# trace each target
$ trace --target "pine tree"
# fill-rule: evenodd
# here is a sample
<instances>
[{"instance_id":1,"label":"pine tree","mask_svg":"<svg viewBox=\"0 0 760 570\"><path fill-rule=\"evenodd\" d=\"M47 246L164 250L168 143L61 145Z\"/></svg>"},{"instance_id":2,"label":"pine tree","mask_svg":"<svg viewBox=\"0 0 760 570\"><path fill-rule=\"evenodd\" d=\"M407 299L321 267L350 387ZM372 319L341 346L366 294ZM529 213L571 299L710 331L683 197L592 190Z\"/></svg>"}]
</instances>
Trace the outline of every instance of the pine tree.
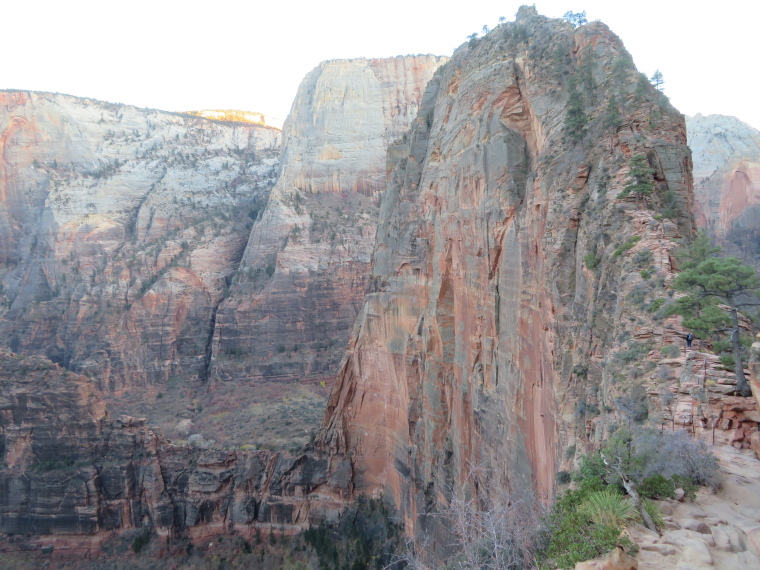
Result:
<instances>
[{"instance_id":1,"label":"pine tree","mask_svg":"<svg viewBox=\"0 0 760 570\"><path fill-rule=\"evenodd\" d=\"M735 257L718 257L719 248L712 248L706 235L701 235L691 247L691 255L682 266L682 270L673 282L673 286L676 290L685 292L686 296L678 299L672 312L685 316L684 325L699 333L710 333L729 332L737 384L737 392L742 396L751 396L751 390L744 375L738 312L738 298L742 295L756 292L760 287L760 278L756 274L754 268L745 264ZM724 313L718 303L723 303L729 306L729 316Z\"/></svg>"},{"instance_id":2,"label":"pine tree","mask_svg":"<svg viewBox=\"0 0 760 570\"><path fill-rule=\"evenodd\" d=\"M585 111L583 98L577 87L577 78L571 77L568 83L569 98L566 108L566 115L564 124L569 136L574 140L580 140L585 134L585 128L588 121Z\"/></svg>"},{"instance_id":3,"label":"pine tree","mask_svg":"<svg viewBox=\"0 0 760 570\"><path fill-rule=\"evenodd\" d=\"M637 206L641 197L646 201L646 197L650 196L654 190L653 176L654 171L649 165L646 155L642 154L636 154L630 159L629 166L630 168L628 176L627 184L618 196L619 198L628 196L633 194L637 197Z\"/></svg>"},{"instance_id":4,"label":"pine tree","mask_svg":"<svg viewBox=\"0 0 760 570\"><path fill-rule=\"evenodd\" d=\"M663 78L663 74L657 69L652 76L650 81L655 87L658 91L662 91L663 89L664 82Z\"/></svg>"}]
</instances>

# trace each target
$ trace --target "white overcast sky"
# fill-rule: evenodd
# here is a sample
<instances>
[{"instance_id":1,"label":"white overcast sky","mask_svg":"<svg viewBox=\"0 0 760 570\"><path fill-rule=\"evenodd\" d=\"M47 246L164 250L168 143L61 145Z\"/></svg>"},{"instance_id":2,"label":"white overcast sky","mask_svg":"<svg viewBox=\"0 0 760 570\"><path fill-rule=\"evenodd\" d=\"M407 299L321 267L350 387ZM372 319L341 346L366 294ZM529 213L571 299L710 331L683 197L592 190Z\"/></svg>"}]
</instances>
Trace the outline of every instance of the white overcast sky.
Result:
<instances>
[{"instance_id":1,"label":"white overcast sky","mask_svg":"<svg viewBox=\"0 0 760 570\"><path fill-rule=\"evenodd\" d=\"M378 57L422 53L448 55L472 33L496 25L501 15L512 21L519 5L527 2L462 0L456 2L411 0L293 2L288 0L203 2L164 0L97 1L75 0L5 1L2 10L0 88L50 91L167 110L222 108L256 111L285 119L301 78L322 60L357 57ZM684 114L731 114L760 129L760 85L758 35L760 20L760 0L726 0L722 3L678 0L635 0L623 3L612 0L545 0L535 2L540 13L557 18L569 10L587 12L588 20L600 19L622 38L640 70L649 76L658 68L665 75L665 92Z\"/></svg>"}]
</instances>

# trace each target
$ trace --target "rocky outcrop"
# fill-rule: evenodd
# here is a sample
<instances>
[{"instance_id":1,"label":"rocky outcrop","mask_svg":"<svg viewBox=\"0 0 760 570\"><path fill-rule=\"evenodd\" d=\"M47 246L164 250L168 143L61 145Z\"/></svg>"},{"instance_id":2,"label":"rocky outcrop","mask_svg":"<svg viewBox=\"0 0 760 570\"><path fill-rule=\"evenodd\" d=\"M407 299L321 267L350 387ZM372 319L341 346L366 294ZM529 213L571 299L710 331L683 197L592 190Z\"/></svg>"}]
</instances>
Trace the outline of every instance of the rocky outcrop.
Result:
<instances>
[{"instance_id":1,"label":"rocky outcrop","mask_svg":"<svg viewBox=\"0 0 760 570\"><path fill-rule=\"evenodd\" d=\"M4 460L0 472L0 551L38 552L55 550L68 556L97 556L101 542L114 535L143 531L169 538L185 537L194 538L228 532L250 535L256 527L292 532L328 517L336 517L349 491L350 472L340 459L269 452L210 451L170 444L142 418L110 418L89 378L69 372L42 357L15 355L0 348L0 452Z\"/></svg>"},{"instance_id":2,"label":"rocky outcrop","mask_svg":"<svg viewBox=\"0 0 760 570\"><path fill-rule=\"evenodd\" d=\"M307 75L300 86L285 126L279 179L259 223L254 227L230 293L217 312L212 359L212 378L220 384L214 388L239 411L222 420L228 434L234 433L243 417L250 441L259 445L290 445L306 442L321 420L325 402L368 282L380 198L386 186L386 150L390 142L403 135L416 115L426 83L447 58L431 56L409 56L386 59L325 61ZM280 402L279 416L288 417L288 426L269 418L272 409L261 402Z\"/></svg>"},{"instance_id":3,"label":"rocky outcrop","mask_svg":"<svg viewBox=\"0 0 760 570\"><path fill-rule=\"evenodd\" d=\"M235 124L48 93L0 92L0 340L16 352L44 355L67 368L90 376L107 395L141 403L165 391L177 405L166 414L172 418L193 401L193 389L207 374L214 315L236 272L252 226L265 203L275 178L280 139L279 130L253 125ZM116 408L129 409L128 401Z\"/></svg>"},{"instance_id":4,"label":"rocky outcrop","mask_svg":"<svg viewBox=\"0 0 760 570\"><path fill-rule=\"evenodd\" d=\"M715 115L703 116L699 114L686 120L689 143L693 153L694 171L695 217L698 225L708 231L712 238L730 254L738 256L760 268L760 165L760 132L734 117Z\"/></svg>"},{"instance_id":5,"label":"rocky outcrop","mask_svg":"<svg viewBox=\"0 0 760 570\"><path fill-rule=\"evenodd\" d=\"M524 6L515 20L462 47L430 81L409 136L389 150L390 183L384 197L374 253L370 289L361 311L317 440L318 448L352 460L355 492L388 496L404 514L409 532L436 521L415 515L432 511L458 493L479 495L533 489L546 500L551 496L560 458L569 444L586 441L585 425L577 420L577 405L596 395L608 370L604 358L628 336L630 325L647 315L627 297L636 286L648 289L641 300L664 290L676 237L693 233L691 163L683 117L634 70L621 43L601 22L574 29L566 22L544 18ZM644 200L624 196L631 156L643 154L654 173L652 196ZM667 218L656 213L667 201L674 209Z\"/></svg>"}]
</instances>

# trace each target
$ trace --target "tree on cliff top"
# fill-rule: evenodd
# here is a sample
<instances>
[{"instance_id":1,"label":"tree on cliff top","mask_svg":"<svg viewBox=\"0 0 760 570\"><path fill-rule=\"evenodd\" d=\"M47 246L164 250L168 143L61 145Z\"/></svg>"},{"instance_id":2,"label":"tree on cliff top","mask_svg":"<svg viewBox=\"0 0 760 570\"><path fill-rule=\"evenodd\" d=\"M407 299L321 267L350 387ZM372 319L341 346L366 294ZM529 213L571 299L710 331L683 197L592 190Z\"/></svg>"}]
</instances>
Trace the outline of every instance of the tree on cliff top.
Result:
<instances>
[{"instance_id":1,"label":"tree on cliff top","mask_svg":"<svg viewBox=\"0 0 760 570\"><path fill-rule=\"evenodd\" d=\"M684 316L684 326L697 331L729 332L737 382L736 389L740 395L746 397L751 395L751 389L744 375L738 311L739 296L755 293L760 287L760 278L756 274L755 269L734 257L719 257L720 248L710 246L708 237L702 233L687 250L682 270L673 282L673 286L676 290L686 292L685 296L676 301L673 312ZM729 306L729 319L717 304L723 303ZM725 327L730 323L730 328Z\"/></svg>"},{"instance_id":2,"label":"tree on cliff top","mask_svg":"<svg viewBox=\"0 0 760 570\"><path fill-rule=\"evenodd\" d=\"M584 11L577 13L571 11L567 11L563 16L563 18L572 24L574 28L576 28L587 23L586 12Z\"/></svg>"},{"instance_id":3,"label":"tree on cliff top","mask_svg":"<svg viewBox=\"0 0 760 570\"><path fill-rule=\"evenodd\" d=\"M658 91L662 91L664 83L663 75L660 70L656 70L652 76L650 81Z\"/></svg>"}]
</instances>

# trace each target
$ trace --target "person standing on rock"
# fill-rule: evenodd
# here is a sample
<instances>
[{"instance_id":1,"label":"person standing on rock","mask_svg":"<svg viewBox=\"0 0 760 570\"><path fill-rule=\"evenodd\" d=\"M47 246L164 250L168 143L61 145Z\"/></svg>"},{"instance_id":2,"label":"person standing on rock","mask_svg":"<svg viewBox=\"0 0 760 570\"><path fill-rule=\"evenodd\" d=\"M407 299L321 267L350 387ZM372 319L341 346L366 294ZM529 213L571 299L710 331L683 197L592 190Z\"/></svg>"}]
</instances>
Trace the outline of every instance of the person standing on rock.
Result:
<instances>
[{"instance_id":1,"label":"person standing on rock","mask_svg":"<svg viewBox=\"0 0 760 570\"><path fill-rule=\"evenodd\" d=\"M686 342L686 346L687 348L691 348L692 346L692 342L694 338L694 336L692 333L688 333L685 337Z\"/></svg>"}]
</instances>

